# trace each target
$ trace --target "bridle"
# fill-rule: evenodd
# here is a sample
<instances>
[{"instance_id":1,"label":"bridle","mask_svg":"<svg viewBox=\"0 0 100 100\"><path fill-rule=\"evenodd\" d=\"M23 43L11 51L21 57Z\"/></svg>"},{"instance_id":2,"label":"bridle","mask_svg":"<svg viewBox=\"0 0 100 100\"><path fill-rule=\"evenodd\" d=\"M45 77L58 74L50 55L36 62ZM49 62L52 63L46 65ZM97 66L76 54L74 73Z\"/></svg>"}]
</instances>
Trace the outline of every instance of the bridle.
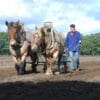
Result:
<instances>
[{"instance_id":1,"label":"bridle","mask_svg":"<svg viewBox=\"0 0 100 100\"><path fill-rule=\"evenodd\" d=\"M26 39L26 32L24 31L20 31L22 30L17 28L16 33L16 40L19 45L22 44L23 44L23 43Z\"/></svg>"},{"instance_id":2,"label":"bridle","mask_svg":"<svg viewBox=\"0 0 100 100\"><path fill-rule=\"evenodd\" d=\"M12 24L12 28L17 28L15 29L16 35L16 39L15 37L16 45L12 48L16 50L17 50L21 48L23 46L24 42L26 39L26 33L21 27L20 25L20 27L18 26L14 27L12 23L11 26Z\"/></svg>"}]
</instances>

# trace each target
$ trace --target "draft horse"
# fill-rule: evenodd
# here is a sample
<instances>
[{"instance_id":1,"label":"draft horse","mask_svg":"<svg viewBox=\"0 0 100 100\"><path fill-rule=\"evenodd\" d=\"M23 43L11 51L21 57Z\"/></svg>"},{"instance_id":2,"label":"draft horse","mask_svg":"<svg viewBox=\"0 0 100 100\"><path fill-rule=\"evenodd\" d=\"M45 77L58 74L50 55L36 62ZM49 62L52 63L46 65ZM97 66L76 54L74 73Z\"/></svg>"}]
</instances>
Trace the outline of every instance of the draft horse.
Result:
<instances>
[{"instance_id":1,"label":"draft horse","mask_svg":"<svg viewBox=\"0 0 100 100\"><path fill-rule=\"evenodd\" d=\"M8 29L7 30L9 41L9 49L13 59L15 63L15 67L17 71L17 74L21 75L25 74L26 59L27 56L30 56L32 60L32 71L36 71L35 70L34 64L36 60L36 53L33 54L31 48L31 43L30 41L26 39L26 33L23 27L23 26L19 21L15 22L10 22L6 21L5 23Z\"/></svg>"},{"instance_id":2,"label":"draft horse","mask_svg":"<svg viewBox=\"0 0 100 100\"><path fill-rule=\"evenodd\" d=\"M32 50L36 49L36 46L38 50L40 47L42 51L46 61L44 69L46 74L46 75L50 75L53 74L53 70L52 69L53 67L56 63L56 61L58 65L58 69L60 73L60 67L61 59L63 54L64 44L64 37L60 34L62 33L56 32L49 27L44 26L40 28L37 28L34 34L37 35L38 39L37 42L38 40L37 44L34 42L33 41Z\"/></svg>"}]
</instances>

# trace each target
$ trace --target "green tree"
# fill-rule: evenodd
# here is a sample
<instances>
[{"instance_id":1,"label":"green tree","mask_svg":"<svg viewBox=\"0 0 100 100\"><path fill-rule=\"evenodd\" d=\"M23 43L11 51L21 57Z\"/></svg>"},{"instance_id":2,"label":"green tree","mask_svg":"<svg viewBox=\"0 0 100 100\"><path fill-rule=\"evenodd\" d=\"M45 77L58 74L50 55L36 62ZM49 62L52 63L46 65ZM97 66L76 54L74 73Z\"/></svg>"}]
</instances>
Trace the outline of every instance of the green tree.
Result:
<instances>
[{"instance_id":1,"label":"green tree","mask_svg":"<svg viewBox=\"0 0 100 100\"><path fill-rule=\"evenodd\" d=\"M95 33L97 34L86 35L88 36L83 36L81 50L81 54L84 55L100 55L100 33Z\"/></svg>"},{"instance_id":2,"label":"green tree","mask_svg":"<svg viewBox=\"0 0 100 100\"><path fill-rule=\"evenodd\" d=\"M0 32L0 55L9 54L9 50L8 45L9 47L8 42L8 37L6 32Z\"/></svg>"}]
</instances>

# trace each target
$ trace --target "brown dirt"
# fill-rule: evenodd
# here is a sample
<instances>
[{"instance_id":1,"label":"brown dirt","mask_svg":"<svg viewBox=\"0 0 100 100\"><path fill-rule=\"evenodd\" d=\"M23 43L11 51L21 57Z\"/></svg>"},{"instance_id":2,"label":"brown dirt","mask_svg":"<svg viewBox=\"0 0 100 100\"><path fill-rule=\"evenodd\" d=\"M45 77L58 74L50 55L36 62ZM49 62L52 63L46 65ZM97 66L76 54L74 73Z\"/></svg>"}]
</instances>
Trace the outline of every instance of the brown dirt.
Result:
<instances>
[{"instance_id":1,"label":"brown dirt","mask_svg":"<svg viewBox=\"0 0 100 100\"><path fill-rule=\"evenodd\" d=\"M38 66L38 69L39 73L29 73L22 76L17 75L16 72L12 58L9 56L0 56L0 100L43 100L41 99L46 100L100 100L100 58L99 56L91 57L87 56L83 56L80 58L81 64L81 71L79 72L75 72L71 74L65 73L67 74L63 74L57 75L47 76L41 71L42 67L43 66ZM27 63L27 69L29 69L30 67L29 63L28 65ZM29 68L28 67L29 65Z\"/></svg>"}]
</instances>

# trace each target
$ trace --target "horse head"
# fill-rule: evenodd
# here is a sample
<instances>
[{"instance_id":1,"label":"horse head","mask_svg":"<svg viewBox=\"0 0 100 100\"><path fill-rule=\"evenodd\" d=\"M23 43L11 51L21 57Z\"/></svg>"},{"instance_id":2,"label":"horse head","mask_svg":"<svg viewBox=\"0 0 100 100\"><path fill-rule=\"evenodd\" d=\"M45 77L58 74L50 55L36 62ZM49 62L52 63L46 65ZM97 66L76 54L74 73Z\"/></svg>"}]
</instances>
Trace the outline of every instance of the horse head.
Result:
<instances>
[{"instance_id":1,"label":"horse head","mask_svg":"<svg viewBox=\"0 0 100 100\"><path fill-rule=\"evenodd\" d=\"M37 52L39 47L42 45L43 39L43 33L41 28L35 28L35 30L33 34L32 49L33 52Z\"/></svg>"},{"instance_id":2,"label":"horse head","mask_svg":"<svg viewBox=\"0 0 100 100\"><path fill-rule=\"evenodd\" d=\"M19 48L22 44L25 39L25 32L23 28L23 26L19 21L15 22L10 22L6 21L5 23L8 28L8 34L10 46L15 49L15 48Z\"/></svg>"},{"instance_id":3,"label":"horse head","mask_svg":"<svg viewBox=\"0 0 100 100\"><path fill-rule=\"evenodd\" d=\"M43 28L44 31L46 35L48 35L53 31L53 27L51 22L45 22Z\"/></svg>"}]
</instances>

